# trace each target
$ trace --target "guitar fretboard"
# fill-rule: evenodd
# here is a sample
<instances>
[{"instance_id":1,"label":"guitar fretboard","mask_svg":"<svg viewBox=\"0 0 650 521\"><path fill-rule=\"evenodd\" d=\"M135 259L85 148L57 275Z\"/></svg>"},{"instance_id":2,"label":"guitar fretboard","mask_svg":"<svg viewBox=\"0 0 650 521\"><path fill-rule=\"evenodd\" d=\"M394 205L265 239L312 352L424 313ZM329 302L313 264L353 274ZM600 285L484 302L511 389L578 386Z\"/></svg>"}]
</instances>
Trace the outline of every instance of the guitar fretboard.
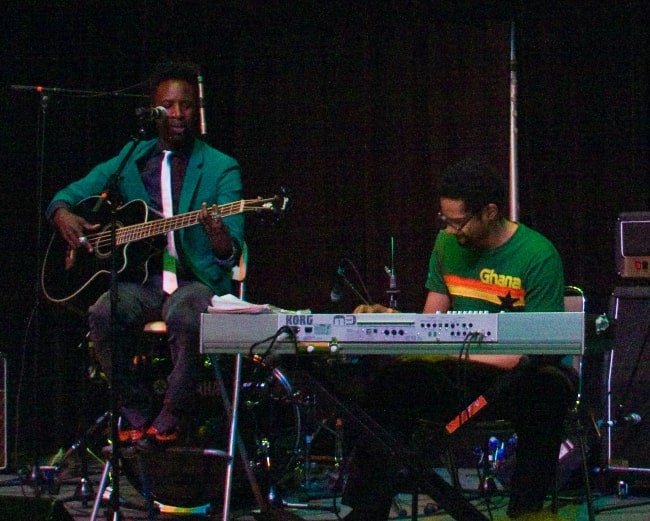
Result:
<instances>
[{"instance_id":1,"label":"guitar fretboard","mask_svg":"<svg viewBox=\"0 0 650 521\"><path fill-rule=\"evenodd\" d=\"M121 227L116 232L116 240L118 245L126 244L135 241L163 234L183 228L192 226L198 223L198 218L201 210L194 211L175 216L149 221L142 223ZM208 212L224 217L245 211L247 201L241 200L236 202L228 203L219 206L215 209L209 207Z\"/></svg>"}]
</instances>

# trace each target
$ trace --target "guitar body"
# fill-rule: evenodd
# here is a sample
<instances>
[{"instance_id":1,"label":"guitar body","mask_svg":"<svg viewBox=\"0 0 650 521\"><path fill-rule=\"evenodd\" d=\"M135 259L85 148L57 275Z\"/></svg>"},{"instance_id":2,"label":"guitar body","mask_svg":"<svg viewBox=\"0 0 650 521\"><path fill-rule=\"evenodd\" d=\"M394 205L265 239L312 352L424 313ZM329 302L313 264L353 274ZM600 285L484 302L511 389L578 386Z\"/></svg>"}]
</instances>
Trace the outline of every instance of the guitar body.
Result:
<instances>
[{"instance_id":1,"label":"guitar body","mask_svg":"<svg viewBox=\"0 0 650 521\"><path fill-rule=\"evenodd\" d=\"M107 240L97 244L92 253L82 247L72 251L56 231L50 239L43 263L41 280L43 292L48 299L54 302L63 303L75 298L82 292L88 291L96 297L110 287L110 277L112 269L111 241ZM147 277L147 262L151 255L160 249L151 241L140 241L116 246L117 271L121 280L144 282ZM100 229L93 233L103 233L110 237L113 218L108 204L102 204L98 211L93 211L99 197L90 197L80 202L73 211L93 224L101 224ZM146 222L149 214L146 204L140 200L134 200L116 209L115 220L117 229L133 224Z\"/></svg>"},{"instance_id":2,"label":"guitar body","mask_svg":"<svg viewBox=\"0 0 650 521\"><path fill-rule=\"evenodd\" d=\"M41 271L41 284L44 294L51 302L68 303L83 293L92 291L95 298L109 287L114 257L119 279L142 283L148 278L148 262L154 254L162 252L166 244L165 234L176 230L196 225L202 209L163 218L155 218L148 222L149 210L143 200L134 200L116 209L113 217L109 204L103 204L96 210L99 197L93 196L83 200L72 210L92 224L100 224L100 228L89 233L85 239L94 247L91 253L84 246L72 251L58 233L54 233L50 240ZM214 216L225 217L245 212L256 212L271 211L278 215L285 212L289 205L289 198L285 195L265 199L241 200L210 207L206 210ZM111 246L113 233L116 239L115 256Z\"/></svg>"}]
</instances>

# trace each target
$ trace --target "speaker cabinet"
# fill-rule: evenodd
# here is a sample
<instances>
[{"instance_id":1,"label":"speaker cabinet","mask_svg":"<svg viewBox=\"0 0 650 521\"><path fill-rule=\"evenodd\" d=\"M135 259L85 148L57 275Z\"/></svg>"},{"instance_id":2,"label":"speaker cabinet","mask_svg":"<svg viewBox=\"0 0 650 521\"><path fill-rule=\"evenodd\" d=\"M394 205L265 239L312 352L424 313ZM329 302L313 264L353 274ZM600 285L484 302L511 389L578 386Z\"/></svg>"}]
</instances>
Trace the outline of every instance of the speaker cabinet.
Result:
<instances>
[{"instance_id":1,"label":"speaker cabinet","mask_svg":"<svg viewBox=\"0 0 650 521\"><path fill-rule=\"evenodd\" d=\"M603 427L607 442L604 446L607 452L606 459L608 468L612 470L650 472L650 287L622 287L615 290L612 301L613 307L612 312L616 325L614 347L608 354L605 379L606 387L605 399L606 421Z\"/></svg>"},{"instance_id":2,"label":"speaker cabinet","mask_svg":"<svg viewBox=\"0 0 650 521\"><path fill-rule=\"evenodd\" d=\"M617 223L615 259L618 275L624 278L650 278L650 243L648 239L650 235L650 212L625 212L620 214Z\"/></svg>"},{"instance_id":3,"label":"speaker cabinet","mask_svg":"<svg viewBox=\"0 0 650 521\"><path fill-rule=\"evenodd\" d=\"M74 521L74 519L66 510L62 503L58 501L44 498L16 497L2 496L0 499L0 521Z\"/></svg>"}]
</instances>

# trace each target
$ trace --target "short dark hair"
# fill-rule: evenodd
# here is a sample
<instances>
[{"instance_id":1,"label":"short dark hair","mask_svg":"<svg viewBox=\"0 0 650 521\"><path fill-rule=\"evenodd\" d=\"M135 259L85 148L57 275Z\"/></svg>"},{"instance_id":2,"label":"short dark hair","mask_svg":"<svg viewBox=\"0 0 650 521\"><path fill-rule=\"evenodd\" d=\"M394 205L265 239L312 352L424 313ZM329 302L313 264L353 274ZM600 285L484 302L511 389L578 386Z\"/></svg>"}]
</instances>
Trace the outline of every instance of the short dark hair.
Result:
<instances>
[{"instance_id":1,"label":"short dark hair","mask_svg":"<svg viewBox=\"0 0 650 521\"><path fill-rule=\"evenodd\" d=\"M149 94L152 100L157 88L162 82L173 79L181 80L185 81L194 87L195 94L198 98L198 92L197 79L200 74L200 67L195 63L187 61L166 61L158 64L153 70L148 80Z\"/></svg>"},{"instance_id":2,"label":"short dark hair","mask_svg":"<svg viewBox=\"0 0 650 521\"><path fill-rule=\"evenodd\" d=\"M507 186L503 177L482 158L470 157L456 163L444 171L439 187L439 196L464 201L466 209L471 212L477 213L490 203L496 204L502 214L506 211L507 203Z\"/></svg>"}]
</instances>

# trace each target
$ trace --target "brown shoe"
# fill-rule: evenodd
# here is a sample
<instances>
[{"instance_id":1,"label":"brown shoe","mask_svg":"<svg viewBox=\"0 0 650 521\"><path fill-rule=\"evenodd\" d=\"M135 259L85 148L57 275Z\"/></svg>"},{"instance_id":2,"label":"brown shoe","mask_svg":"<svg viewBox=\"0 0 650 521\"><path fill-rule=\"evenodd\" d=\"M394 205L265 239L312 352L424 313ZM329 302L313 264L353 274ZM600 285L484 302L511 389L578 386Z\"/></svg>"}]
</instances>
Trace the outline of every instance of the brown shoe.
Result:
<instances>
[{"instance_id":1,"label":"brown shoe","mask_svg":"<svg viewBox=\"0 0 650 521\"><path fill-rule=\"evenodd\" d=\"M171 443L177 440L179 436L178 430L174 430L164 433L159 432L152 424L146 431L146 436L155 440L156 442L164 444L167 443Z\"/></svg>"},{"instance_id":2,"label":"brown shoe","mask_svg":"<svg viewBox=\"0 0 650 521\"><path fill-rule=\"evenodd\" d=\"M150 452L164 450L169 445L178 440L179 436L178 431L174 430L166 433L160 433L155 427L150 426L145 432L141 439L140 439L134 444L137 449L143 452Z\"/></svg>"},{"instance_id":3,"label":"brown shoe","mask_svg":"<svg viewBox=\"0 0 650 521\"><path fill-rule=\"evenodd\" d=\"M138 429L119 429L118 434L119 442L123 444L131 444L136 442L141 439L144 435L144 428Z\"/></svg>"}]
</instances>

